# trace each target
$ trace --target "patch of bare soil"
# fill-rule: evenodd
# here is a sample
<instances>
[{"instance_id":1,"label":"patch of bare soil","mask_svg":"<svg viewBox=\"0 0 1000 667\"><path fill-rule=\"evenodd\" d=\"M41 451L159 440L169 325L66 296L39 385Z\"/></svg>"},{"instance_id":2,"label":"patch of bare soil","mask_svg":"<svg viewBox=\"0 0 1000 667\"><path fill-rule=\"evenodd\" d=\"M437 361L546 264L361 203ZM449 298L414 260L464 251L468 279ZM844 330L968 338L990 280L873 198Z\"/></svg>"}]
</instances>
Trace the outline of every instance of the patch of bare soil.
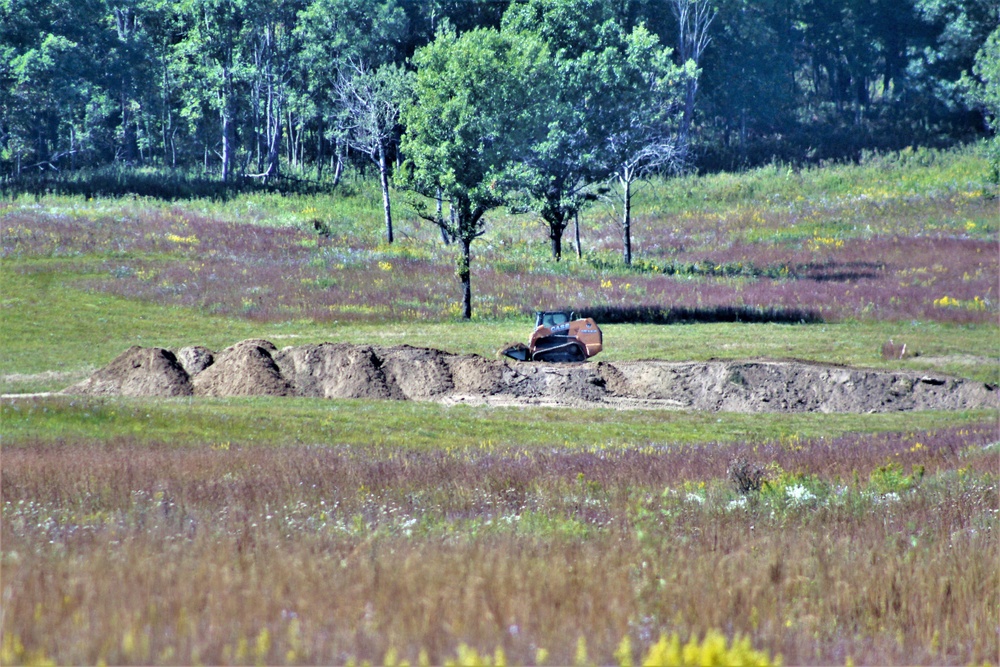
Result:
<instances>
[{"instance_id":1,"label":"patch of bare soil","mask_svg":"<svg viewBox=\"0 0 1000 667\"><path fill-rule=\"evenodd\" d=\"M132 346L103 368L99 370L86 379L65 389L62 393L92 395L155 396L165 397L191 395L193 391L189 376L172 352L163 348Z\"/></svg>"},{"instance_id":2,"label":"patch of bare soil","mask_svg":"<svg viewBox=\"0 0 1000 667\"><path fill-rule=\"evenodd\" d=\"M756 360L685 363L651 361L618 363L615 368L624 378L624 382L616 386L615 395L640 399L669 401L687 409L742 412L874 412L991 407L998 406L997 390L982 383L936 374L879 371L793 361Z\"/></svg>"},{"instance_id":3,"label":"patch of bare soil","mask_svg":"<svg viewBox=\"0 0 1000 667\"><path fill-rule=\"evenodd\" d=\"M294 394L302 396L326 398L354 398L401 399L406 398L393 381L387 377L382 368L383 363L372 347L341 344L324 343L319 345L308 345L285 348L275 355L280 372L289 380Z\"/></svg>"},{"instance_id":4,"label":"patch of bare soil","mask_svg":"<svg viewBox=\"0 0 1000 667\"><path fill-rule=\"evenodd\" d=\"M66 392L159 396L196 394L214 396L281 395L329 398L359 398L506 405L605 407L620 409L659 408L744 412L879 412L1000 407L997 387L944 375L902 371L881 371L785 360L681 362L650 361L553 364L498 360L407 346L387 347L329 343L278 348L266 340L247 340L214 355L206 348L185 348L176 355L157 348L132 348L87 380L69 388Z\"/></svg>"},{"instance_id":5,"label":"patch of bare soil","mask_svg":"<svg viewBox=\"0 0 1000 667\"><path fill-rule=\"evenodd\" d=\"M214 363L215 358L213 352L207 348L200 346L182 347L176 354L178 361L190 377L193 376Z\"/></svg>"},{"instance_id":6,"label":"patch of bare soil","mask_svg":"<svg viewBox=\"0 0 1000 667\"><path fill-rule=\"evenodd\" d=\"M283 376L271 355L277 352L277 348L267 340L252 339L243 341L223 350L211 364L193 376L192 381L194 394L205 396L255 396L259 395L282 396L294 395L291 385Z\"/></svg>"},{"instance_id":7,"label":"patch of bare soil","mask_svg":"<svg viewBox=\"0 0 1000 667\"><path fill-rule=\"evenodd\" d=\"M0 382L7 383L22 383L36 381L45 381L66 380L71 379L75 376L80 374L79 371L74 370L72 371L46 371L32 374L14 373L0 376Z\"/></svg>"}]
</instances>

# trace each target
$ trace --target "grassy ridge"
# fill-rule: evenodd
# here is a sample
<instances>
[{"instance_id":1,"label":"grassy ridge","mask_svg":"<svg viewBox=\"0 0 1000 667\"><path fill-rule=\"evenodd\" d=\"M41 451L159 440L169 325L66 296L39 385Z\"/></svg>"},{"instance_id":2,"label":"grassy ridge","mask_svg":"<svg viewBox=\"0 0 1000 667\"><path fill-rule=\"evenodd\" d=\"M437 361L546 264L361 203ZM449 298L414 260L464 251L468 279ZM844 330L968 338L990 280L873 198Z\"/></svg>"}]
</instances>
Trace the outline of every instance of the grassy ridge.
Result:
<instances>
[{"instance_id":1,"label":"grassy ridge","mask_svg":"<svg viewBox=\"0 0 1000 667\"><path fill-rule=\"evenodd\" d=\"M868 156L859 164L832 164L802 168L772 165L741 172L686 176L640 184L635 194L634 213L641 217L662 218L684 213L738 211L753 207L763 208L818 205L840 209L856 208L860 200L875 200L885 204L910 204L913 212L933 201L955 196L973 203L979 196L996 192L981 145L943 151L921 148ZM330 193L297 194L268 192L241 192L225 198L198 196L168 200L149 197L93 198L53 195L13 195L0 206L39 209L63 215L97 218L107 213L133 215L150 211L185 212L220 220L268 226L304 226L314 219L324 220L336 239L352 239L361 244L377 244L383 232L381 193L376 179L365 179L349 169L340 188ZM998 230L995 205L965 209L978 224L972 231L978 238L992 238ZM426 227L420 224L404 193L395 193L394 206L408 236ZM589 229L612 213L600 204L584 211L583 224ZM937 226L963 232L970 218L938 219ZM501 224L520 218L495 210L490 219ZM888 223L889 219L872 219L876 225ZM827 219L824 224L835 227L839 221ZM855 231L860 235L867 233L863 226Z\"/></svg>"}]
</instances>

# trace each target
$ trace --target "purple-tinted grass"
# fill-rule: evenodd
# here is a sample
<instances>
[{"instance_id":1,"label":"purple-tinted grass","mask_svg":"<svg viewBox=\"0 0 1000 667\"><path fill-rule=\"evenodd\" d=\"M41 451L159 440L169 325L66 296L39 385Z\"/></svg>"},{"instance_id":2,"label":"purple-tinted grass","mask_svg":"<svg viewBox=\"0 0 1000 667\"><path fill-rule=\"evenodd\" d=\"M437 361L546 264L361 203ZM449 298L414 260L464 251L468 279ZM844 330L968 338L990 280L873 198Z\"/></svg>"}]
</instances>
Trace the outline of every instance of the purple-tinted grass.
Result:
<instances>
[{"instance_id":1,"label":"purple-tinted grass","mask_svg":"<svg viewBox=\"0 0 1000 667\"><path fill-rule=\"evenodd\" d=\"M369 447L323 446L266 448L232 445L221 451L180 447L167 444L136 445L127 438L114 439L104 444L26 443L5 450L4 501L30 499L34 492L32 478L56 473L68 476L58 485L67 495L79 495L114 506L130 502L129 494L136 489L185 487L184 500L192 504L224 505L231 493L250 494L260 502L278 502L290 483L306 496L338 501L343 512L352 512L361 487L374 494L390 496L405 504L416 489L449 496L449 489L478 488L500 499L535 488L579 484L582 480L618 490L659 489L688 482L727 479L729 463L738 457L793 474L808 474L831 483L851 481L853 477L867 478L873 471L890 463L908 471L919 465L929 474L957 466L961 456L999 440L1000 432L995 424L987 423L928 432L867 434L852 434L838 437L755 443L705 443L593 449L526 449L502 447L453 453L440 450L414 451L374 445ZM85 456L88 475L64 468L66 457ZM971 465L985 472L992 470L986 457L971 458ZM124 450L142 450L143 466L133 466L134 456L122 456ZM469 515L493 511L487 506L460 508ZM94 479L117 480L120 487L107 483L94 487ZM123 477L118 473L124 466L133 472Z\"/></svg>"},{"instance_id":2,"label":"purple-tinted grass","mask_svg":"<svg viewBox=\"0 0 1000 667\"><path fill-rule=\"evenodd\" d=\"M507 448L419 452L380 447L240 446L205 448L129 441L28 443L4 449L2 542L7 595L2 630L14 663L47 657L59 663L194 663L337 664L353 659L382 663L390 649L414 663L423 649L431 663L444 664L462 642L488 654L500 646L512 664L534 664L544 647L552 664L571 664L581 635L594 663L611 663L623 637L629 637L638 660L662 632L702 636L710 629L744 637L790 664L934 664L977 664L997 654L996 620L997 482L994 457L982 451L998 437L995 423L932 431L777 442L568 450ZM770 481L786 483L772 500L742 498L725 482L730 461L737 457L765 467Z\"/></svg>"},{"instance_id":3,"label":"purple-tinted grass","mask_svg":"<svg viewBox=\"0 0 1000 667\"><path fill-rule=\"evenodd\" d=\"M747 241L725 226L712 235L719 243L706 242L705 229L693 224L666 233L670 220L650 228L649 251L637 256L637 271L624 271L610 264L591 267L566 260L560 265L524 254L526 246L505 251L500 245L484 241L474 246L473 287L477 317L515 317L542 307L607 308L619 307L680 308L695 312L737 308L809 313L816 319L920 320L962 323L996 322L1000 263L995 242L974 238L876 235L868 239L815 236L780 243ZM175 210L150 212L137 217L74 218L18 210L5 216L3 227L4 257L102 255L105 276L87 281L89 288L132 298L196 307L213 313L273 322L304 318L320 321L388 321L409 318L437 321L455 318L461 291L454 274L454 251L429 238L410 238L388 247L364 248L345 238L320 238L308 231L221 222ZM600 242L611 251L609 238Z\"/></svg>"}]
</instances>

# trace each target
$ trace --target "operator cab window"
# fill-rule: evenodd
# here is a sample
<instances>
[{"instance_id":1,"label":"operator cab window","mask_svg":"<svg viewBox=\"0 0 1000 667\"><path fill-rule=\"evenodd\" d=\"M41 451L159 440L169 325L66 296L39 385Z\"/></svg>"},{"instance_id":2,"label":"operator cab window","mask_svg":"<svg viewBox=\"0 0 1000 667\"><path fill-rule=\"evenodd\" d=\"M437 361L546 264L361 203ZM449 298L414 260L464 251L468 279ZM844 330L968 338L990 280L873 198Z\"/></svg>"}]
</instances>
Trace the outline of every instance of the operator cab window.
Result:
<instances>
[{"instance_id":1,"label":"operator cab window","mask_svg":"<svg viewBox=\"0 0 1000 667\"><path fill-rule=\"evenodd\" d=\"M566 323L570 321L570 314L563 312L545 312L539 313L539 317L536 326L542 325L545 326L550 327Z\"/></svg>"}]
</instances>

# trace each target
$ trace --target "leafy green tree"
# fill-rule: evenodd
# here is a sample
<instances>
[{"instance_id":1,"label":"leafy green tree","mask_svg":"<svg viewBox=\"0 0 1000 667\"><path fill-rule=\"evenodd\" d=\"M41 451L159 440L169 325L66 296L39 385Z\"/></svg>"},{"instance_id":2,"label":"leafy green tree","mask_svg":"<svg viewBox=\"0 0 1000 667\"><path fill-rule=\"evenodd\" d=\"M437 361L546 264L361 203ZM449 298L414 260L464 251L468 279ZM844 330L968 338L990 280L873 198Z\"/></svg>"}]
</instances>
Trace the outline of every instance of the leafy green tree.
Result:
<instances>
[{"instance_id":1,"label":"leafy green tree","mask_svg":"<svg viewBox=\"0 0 1000 667\"><path fill-rule=\"evenodd\" d=\"M548 44L554 56L573 61L587 51L600 50L608 27L623 25L610 3L605 0L528 0L511 4L503 16L502 30L511 33L533 33Z\"/></svg>"},{"instance_id":2,"label":"leafy green tree","mask_svg":"<svg viewBox=\"0 0 1000 667\"><path fill-rule=\"evenodd\" d=\"M294 69L294 55L299 47L294 30L297 14L305 5L298 0L254 0L248 7L249 21L245 29L245 41L243 57L249 61L248 73L250 116L252 122L253 150L260 178L271 179L280 176L281 141L283 136L282 125L288 108Z\"/></svg>"},{"instance_id":3,"label":"leafy green tree","mask_svg":"<svg viewBox=\"0 0 1000 667\"><path fill-rule=\"evenodd\" d=\"M82 2L25 0L17 2L2 0L0 5L0 140L4 157L10 160L15 172L27 166L61 169L67 157L71 167L78 157L87 154L89 159L105 159L116 156L113 149L99 156L95 152L96 140L110 124L109 79L120 64L114 57L114 38L108 18L108 9L104 2Z\"/></svg>"},{"instance_id":4,"label":"leafy green tree","mask_svg":"<svg viewBox=\"0 0 1000 667\"><path fill-rule=\"evenodd\" d=\"M111 61L103 63L105 85L109 99L118 117L118 126L115 136L115 143L120 149L120 157L127 165L141 162L150 144L142 135L146 122L142 103L149 87L147 79L149 69L147 36L140 21L141 0L111 0L108 9L108 18L114 29L114 39L109 40L109 48L105 56Z\"/></svg>"},{"instance_id":5,"label":"leafy green tree","mask_svg":"<svg viewBox=\"0 0 1000 667\"><path fill-rule=\"evenodd\" d=\"M402 62L406 55L405 46L410 30L409 18L398 0L312 0L298 16L295 34L299 47L295 56L297 89L290 97L290 104L303 120L315 124L321 136L337 143L337 154L342 156L346 143L341 124L342 110L337 89L338 82L353 71L352 62L373 71L385 63Z\"/></svg>"},{"instance_id":6,"label":"leafy green tree","mask_svg":"<svg viewBox=\"0 0 1000 667\"><path fill-rule=\"evenodd\" d=\"M59 140L64 126L70 133L69 151L76 151L75 133L84 116L86 104L90 96L88 81L78 75L76 66L80 59L79 44L62 35L46 34L39 45L13 58L10 63L15 99L23 114L21 121L28 121L20 128L24 142L21 149L29 149L37 161L35 166L55 167L63 153L59 149Z\"/></svg>"},{"instance_id":7,"label":"leafy green tree","mask_svg":"<svg viewBox=\"0 0 1000 667\"><path fill-rule=\"evenodd\" d=\"M977 54L971 77L967 72L963 77L962 82L966 89L966 100L972 106L982 111L986 123L995 133L989 144L987 153L991 169L991 176L994 183L1000 183L1000 27L996 27Z\"/></svg>"},{"instance_id":8,"label":"leafy green tree","mask_svg":"<svg viewBox=\"0 0 1000 667\"><path fill-rule=\"evenodd\" d=\"M620 30L606 2L598 0L531 0L523 4L512 4L503 20L503 32L513 35L532 33L549 45L552 61L548 70L555 77L549 82L536 81L536 86L544 88L545 104L538 107L539 116L531 120L537 141L523 147L516 180L519 184L521 197L514 198L515 209L534 211L547 225L553 260L560 261L562 254L562 237L569 223L587 203L595 198L593 185L607 178L607 171L602 160L603 140L602 133L607 124L607 109L600 93L602 73L593 71L593 51L611 47Z\"/></svg>"},{"instance_id":9,"label":"leafy green tree","mask_svg":"<svg viewBox=\"0 0 1000 667\"><path fill-rule=\"evenodd\" d=\"M967 75L962 79L967 89L967 100L983 111L987 124L995 131L1000 131L1000 27L997 27L989 36L984 44L977 54L973 68L973 78Z\"/></svg>"},{"instance_id":10,"label":"leafy green tree","mask_svg":"<svg viewBox=\"0 0 1000 667\"><path fill-rule=\"evenodd\" d=\"M711 0L669 0L670 8L675 17L678 28L677 33L677 53L679 62L683 64L690 62L692 67L696 69L701 65L703 55L711 40L708 30L719 12ZM695 108L695 98L698 87L699 77L691 76L684 79L685 92L683 113L679 132L681 141L686 143L692 125Z\"/></svg>"},{"instance_id":11,"label":"leafy green tree","mask_svg":"<svg viewBox=\"0 0 1000 667\"><path fill-rule=\"evenodd\" d=\"M712 133L699 137L716 153L731 150L734 154L727 166L734 167L744 164L750 137L773 133L795 126L795 105L797 100L795 52L792 46L796 36L791 21L792 12L785 0L761 0L751 3L744 0L719 0L719 12L714 22L712 48L706 50L702 64L702 91L700 108L707 119Z\"/></svg>"},{"instance_id":12,"label":"leafy green tree","mask_svg":"<svg viewBox=\"0 0 1000 667\"><path fill-rule=\"evenodd\" d=\"M962 101L961 73L971 68L979 51L1000 20L996 0L915 0L915 6L920 18L929 28L930 39L916 45L907 68L915 90L937 99L950 109L960 108Z\"/></svg>"},{"instance_id":13,"label":"leafy green tree","mask_svg":"<svg viewBox=\"0 0 1000 667\"><path fill-rule=\"evenodd\" d=\"M219 125L221 178L224 182L229 179L234 162L235 126L240 89L246 83L249 72L248 64L239 52L242 45L241 34L248 23L247 0L182 0L178 7L185 20L185 36L177 45L175 65L181 81L184 106L182 113L194 125L213 112L218 114Z\"/></svg>"},{"instance_id":14,"label":"leafy green tree","mask_svg":"<svg viewBox=\"0 0 1000 667\"><path fill-rule=\"evenodd\" d=\"M595 198L595 185L610 179L618 186L621 199L625 262L631 263L631 200L633 184L652 170L673 165L683 153L683 125L677 123L679 85L688 85L696 72L693 60L682 70L671 61L671 50L660 45L658 39L641 26L628 33L607 4L596 0L530 0L525 4L513 5L504 20L504 31L535 34L549 44L554 56L551 71L556 78L545 85L545 100L532 124L541 139L524 146L517 179L528 198L527 206L547 223L554 259L561 258L561 240L564 230L586 202Z\"/></svg>"},{"instance_id":15,"label":"leafy green tree","mask_svg":"<svg viewBox=\"0 0 1000 667\"><path fill-rule=\"evenodd\" d=\"M417 69L412 98L404 108L401 119L405 129L400 147L407 162L397 175L399 184L433 200L439 195L449 203L452 216L439 218L450 237L456 241L460 251L457 272L462 288L462 318L472 318L471 244L485 232L485 213L508 202L513 185L509 180L522 148L538 139L529 135L544 101L535 91L536 82L551 81L551 61L544 43L527 35L504 33L489 29L476 29L459 36L451 31L440 32L432 43L418 50L413 59Z\"/></svg>"}]
</instances>

